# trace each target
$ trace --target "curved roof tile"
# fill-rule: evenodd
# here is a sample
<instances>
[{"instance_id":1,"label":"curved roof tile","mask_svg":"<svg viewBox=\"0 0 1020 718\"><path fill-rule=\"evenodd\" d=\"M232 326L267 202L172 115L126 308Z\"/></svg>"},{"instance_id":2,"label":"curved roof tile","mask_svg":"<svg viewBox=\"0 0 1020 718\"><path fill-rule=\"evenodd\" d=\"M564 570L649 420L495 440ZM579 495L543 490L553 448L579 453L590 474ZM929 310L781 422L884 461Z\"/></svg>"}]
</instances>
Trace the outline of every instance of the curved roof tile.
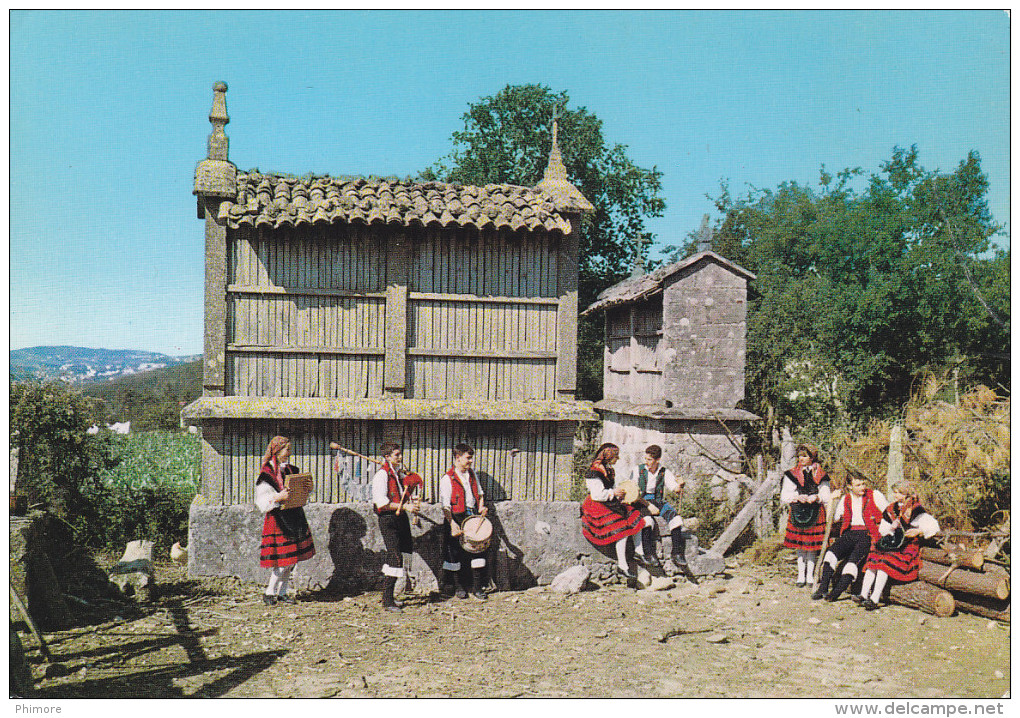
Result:
<instances>
[{"instance_id":1,"label":"curved roof tile","mask_svg":"<svg viewBox=\"0 0 1020 718\"><path fill-rule=\"evenodd\" d=\"M236 200L222 203L217 216L229 226L278 227L285 224L295 226L339 222L417 226L437 225L458 227L529 229L550 232L569 233L570 227L569 216L557 209L538 189L523 186L490 184L483 187L429 182L417 184L390 180L357 178L347 179L308 176L301 178L252 172L238 174Z\"/></svg>"}]
</instances>

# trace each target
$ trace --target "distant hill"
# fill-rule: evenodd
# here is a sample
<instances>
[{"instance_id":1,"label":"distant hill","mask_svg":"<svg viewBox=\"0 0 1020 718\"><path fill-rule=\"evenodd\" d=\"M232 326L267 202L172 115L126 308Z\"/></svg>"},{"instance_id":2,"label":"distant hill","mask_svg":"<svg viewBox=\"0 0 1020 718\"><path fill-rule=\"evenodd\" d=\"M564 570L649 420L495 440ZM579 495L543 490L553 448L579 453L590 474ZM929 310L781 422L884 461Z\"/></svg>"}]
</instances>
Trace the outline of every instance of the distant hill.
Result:
<instances>
[{"instance_id":1,"label":"distant hill","mask_svg":"<svg viewBox=\"0 0 1020 718\"><path fill-rule=\"evenodd\" d=\"M117 377L109 381L81 383L78 387L84 395L101 400L97 407L105 423L131 421L131 431L164 430L175 430L179 425L179 414L182 407L199 397L202 392L202 360L188 362L131 375Z\"/></svg>"},{"instance_id":2,"label":"distant hill","mask_svg":"<svg viewBox=\"0 0 1020 718\"><path fill-rule=\"evenodd\" d=\"M200 355L183 356L175 357L159 353L131 350L117 350L64 346L41 346L10 351L10 374L13 379L37 378L44 379L62 379L71 383L108 381L120 377L129 376L200 360Z\"/></svg>"}]
</instances>

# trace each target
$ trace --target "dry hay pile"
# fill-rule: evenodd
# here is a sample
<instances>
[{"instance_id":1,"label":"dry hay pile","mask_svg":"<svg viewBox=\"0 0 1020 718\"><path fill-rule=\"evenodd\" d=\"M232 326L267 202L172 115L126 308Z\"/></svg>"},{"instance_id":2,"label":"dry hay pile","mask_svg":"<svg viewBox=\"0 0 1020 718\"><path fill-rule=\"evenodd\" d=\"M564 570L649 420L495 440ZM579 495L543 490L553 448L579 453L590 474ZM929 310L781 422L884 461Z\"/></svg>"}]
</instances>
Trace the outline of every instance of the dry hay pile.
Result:
<instances>
[{"instance_id":1,"label":"dry hay pile","mask_svg":"<svg viewBox=\"0 0 1020 718\"><path fill-rule=\"evenodd\" d=\"M905 408L902 417L903 478L914 482L927 509L938 518L943 528L971 531L1008 527L1009 518L1010 400L981 385L960 395L958 405L938 398L945 385L934 377L928 377ZM855 469L872 480L878 489L885 491L893 421L876 421L863 436L834 436L833 475L840 481L848 469Z\"/></svg>"}]
</instances>

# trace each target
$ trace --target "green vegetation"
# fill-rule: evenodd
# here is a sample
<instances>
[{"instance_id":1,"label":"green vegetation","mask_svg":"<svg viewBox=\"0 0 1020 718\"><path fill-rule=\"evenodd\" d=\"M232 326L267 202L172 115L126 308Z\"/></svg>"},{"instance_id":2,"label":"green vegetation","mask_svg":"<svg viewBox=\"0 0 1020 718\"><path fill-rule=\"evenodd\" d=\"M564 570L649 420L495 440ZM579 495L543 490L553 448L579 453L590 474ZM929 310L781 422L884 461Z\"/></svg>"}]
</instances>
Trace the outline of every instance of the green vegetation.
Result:
<instances>
[{"instance_id":1,"label":"green vegetation","mask_svg":"<svg viewBox=\"0 0 1020 718\"><path fill-rule=\"evenodd\" d=\"M747 408L765 418L764 438L781 425L817 439L839 428L863 427L870 420L897 412L909 399L913 380L925 372L955 371L961 381L1009 387L1009 251L992 250L990 240L1000 229L990 215L985 198L988 186L977 153L970 153L953 172L929 171L919 165L916 148L897 148L879 172L865 176L860 169L844 170L834 176L822 170L818 188L785 182L774 189L754 190L742 198L733 198L725 186L716 203L721 215L713 249L757 274L748 313ZM682 257L693 249L693 240L675 254Z\"/></svg>"},{"instance_id":2,"label":"green vegetation","mask_svg":"<svg viewBox=\"0 0 1020 718\"><path fill-rule=\"evenodd\" d=\"M567 91L555 92L542 85L509 85L493 96L481 98L462 116L465 128L452 134L453 152L423 172L419 179L478 185L500 183L533 186L542 180L549 156L554 111L558 119L560 148L569 179L594 206L594 211L586 214L579 238L579 303L582 308L593 302L601 291L630 275L638 241L644 258L653 235L645 229L646 218L661 216L666 204L661 195L661 171L637 167L627 155L626 145L608 143L602 134L602 121L582 107L570 110ZM579 320L578 391L583 398L602 398L602 316Z\"/></svg>"},{"instance_id":3,"label":"green vegetation","mask_svg":"<svg viewBox=\"0 0 1020 718\"><path fill-rule=\"evenodd\" d=\"M11 448L19 447L18 492L27 495L30 505L45 505L74 531L74 544L80 548L122 549L126 540L149 539L162 549L186 537L188 508L199 486L200 443L197 437L183 433L150 432L120 436L105 430L91 436L86 430L98 420L95 406L83 395L62 381L10 383Z\"/></svg>"},{"instance_id":4,"label":"green vegetation","mask_svg":"<svg viewBox=\"0 0 1020 718\"><path fill-rule=\"evenodd\" d=\"M95 407L99 422L103 424L131 420L133 431L174 431L179 428L180 410L187 404L202 396L202 361L195 361L119 378L108 382L81 384L82 393L97 400Z\"/></svg>"}]
</instances>

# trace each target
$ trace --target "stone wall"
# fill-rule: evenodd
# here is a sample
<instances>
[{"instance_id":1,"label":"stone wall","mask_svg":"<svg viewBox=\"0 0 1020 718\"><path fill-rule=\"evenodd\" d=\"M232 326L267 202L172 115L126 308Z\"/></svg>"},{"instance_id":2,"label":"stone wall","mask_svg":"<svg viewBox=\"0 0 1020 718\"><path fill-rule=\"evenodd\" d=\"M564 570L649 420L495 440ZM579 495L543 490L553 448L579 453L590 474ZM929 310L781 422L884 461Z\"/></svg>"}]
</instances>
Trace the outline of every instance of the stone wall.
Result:
<instances>
[{"instance_id":1,"label":"stone wall","mask_svg":"<svg viewBox=\"0 0 1020 718\"><path fill-rule=\"evenodd\" d=\"M602 441L611 442L620 447L621 455L617 470L619 476L626 477L633 467L643 462L645 448L652 443L663 448L663 463L687 481L688 488L692 489L702 480L720 473L719 466L700 454L710 453L727 466L739 467L740 455L730 442L721 424L712 421L663 420L604 411ZM729 430L738 440L742 440L742 424L733 421Z\"/></svg>"},{"instance_id":2,"label":"stone wall","mask_svg":"<svg viewBox=\"0 0 1020 718\"><path fill-rule=\"evenodd\" d=\"M560 572L574 565L611 562L616 555L598 550L581 536L578 502L527 502L507 501L490 504L490 515L494 525L494 539L489 551L490 576L499 589L519 589L548 584ZM291 584L299 588L325 588L346 592L381 588L385 549L374 512L368 502L337 504L311 503L304 508L316 543L316 557L297 565ZM197 499L190 508L188 571L192 576L235 576L247 581L265 583L269 570L258 567L258 558L263 516L252 504L212 505ZM436 505L423 506L421 527L411 527L415 540L415 557L411 572L420 592L437 589L442 563L441 552L443 524L441 509ZM689 561L697 566L698 552L696 541L690 541Z\"/></svg>"}]
</instances>

